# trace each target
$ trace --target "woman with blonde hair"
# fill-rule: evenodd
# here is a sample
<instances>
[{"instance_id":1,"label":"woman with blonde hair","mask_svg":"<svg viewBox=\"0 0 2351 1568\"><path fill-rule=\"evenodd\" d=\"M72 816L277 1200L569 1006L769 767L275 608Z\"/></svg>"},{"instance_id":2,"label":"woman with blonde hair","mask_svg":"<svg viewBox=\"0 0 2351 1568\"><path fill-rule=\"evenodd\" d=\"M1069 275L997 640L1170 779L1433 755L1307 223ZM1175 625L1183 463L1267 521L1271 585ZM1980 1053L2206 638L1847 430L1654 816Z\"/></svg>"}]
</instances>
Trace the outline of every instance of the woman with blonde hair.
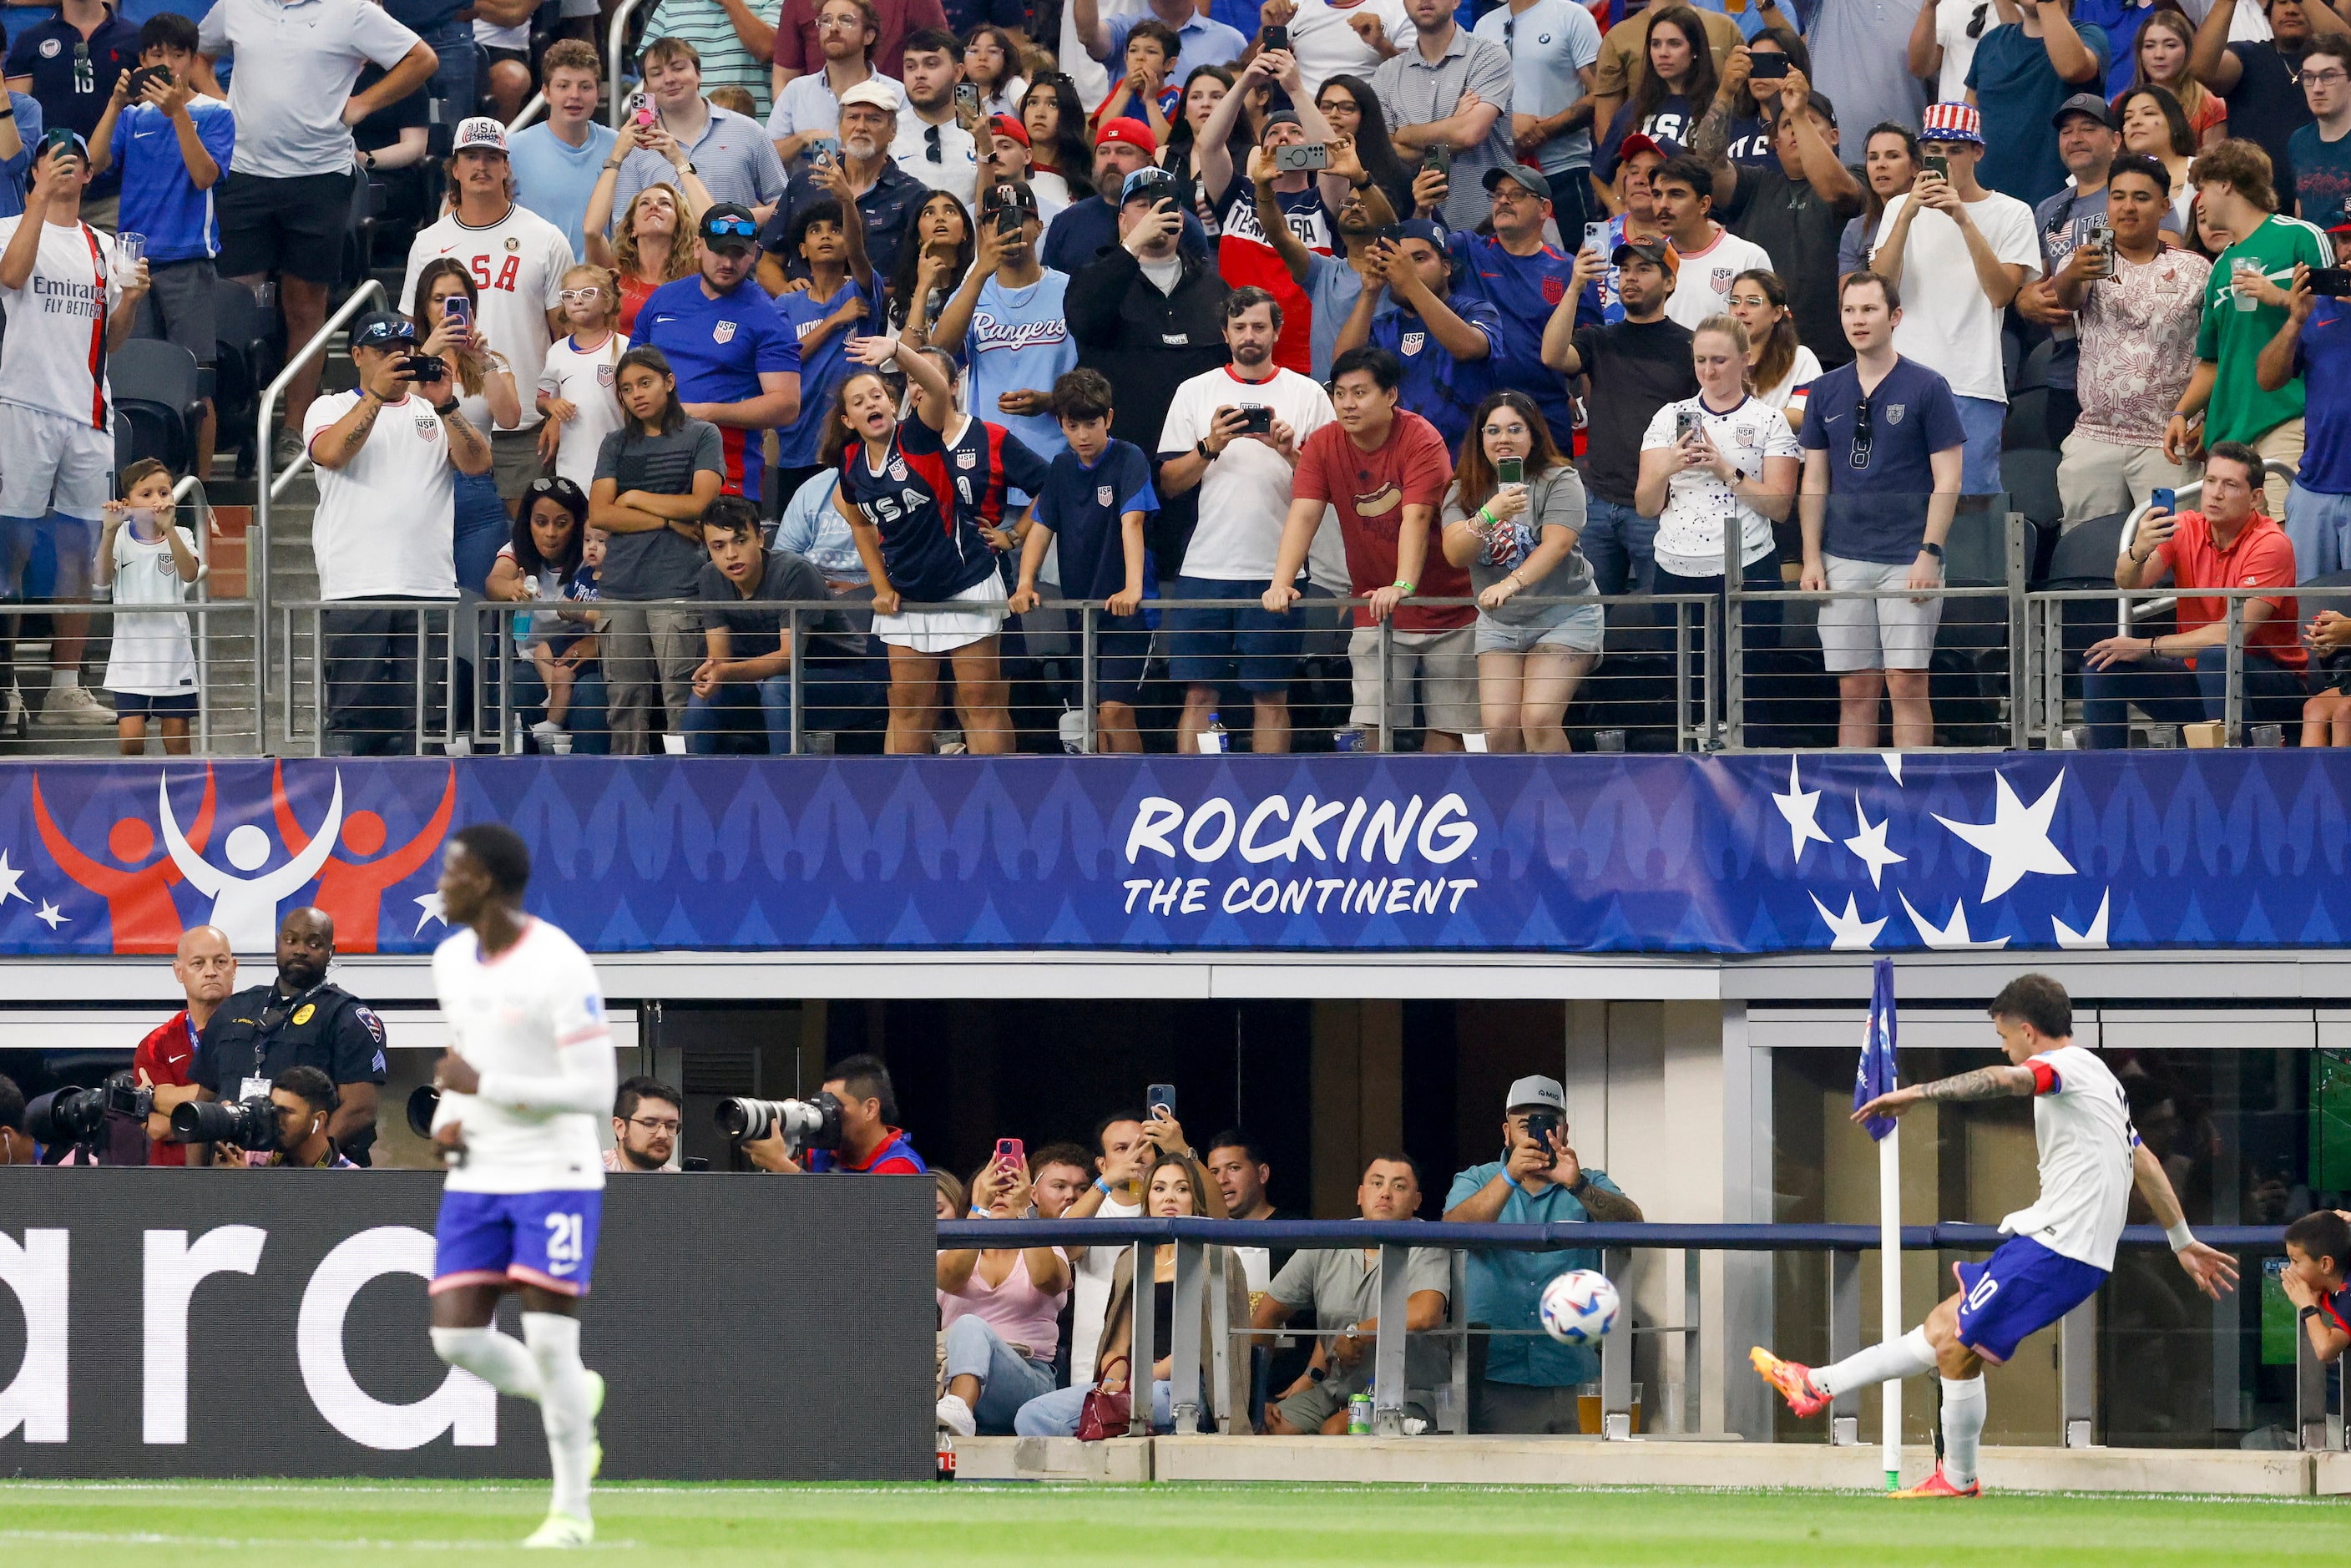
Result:
<instances>
[{"instance_id":1,"label":"woman with blonde hair","mask_svg":"<svg viewBox=\"0 0 2351 1568\"><path fill-rule=\"evenodd\" d=\"M700 214L713 201L697 175L683 172L678 186L661 181L637 191L617 224L611 224L618 165L608 160L590 199L584 221L587 261L616 271L620 290L619 330L632 335L637 310L655 288L699 270L698 244L694 232Z\"/></svg>"},{"instance_id":2,"label":"woman with blonde hair","mask_svg":"<svg viewBox=\"0 0 2351 1568\"><path fill-rule=\"evenodd\" d=\"M2228 104L2218 95L2207 89L2189 68L2196 26L2179 10L2161 8L2150 12L2134 44L2133 53L2137 69L2132 89L2154 87L2168 91L2178 104L2189 126L2193 152L2227 138ZM2130 89L2115 97L2112 104L2119 119Z\"/></svg>"}]
</instances>

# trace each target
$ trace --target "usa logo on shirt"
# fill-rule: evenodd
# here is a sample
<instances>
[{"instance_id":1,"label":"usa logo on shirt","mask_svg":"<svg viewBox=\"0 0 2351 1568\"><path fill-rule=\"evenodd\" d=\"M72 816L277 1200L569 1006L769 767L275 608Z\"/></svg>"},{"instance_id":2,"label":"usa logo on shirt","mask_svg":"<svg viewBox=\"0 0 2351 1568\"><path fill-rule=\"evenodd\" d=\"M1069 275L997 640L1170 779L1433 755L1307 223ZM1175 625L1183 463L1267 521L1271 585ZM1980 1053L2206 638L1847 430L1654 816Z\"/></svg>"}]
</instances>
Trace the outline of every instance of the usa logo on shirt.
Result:
<instances>
[{"instance_id":1,"label":"usa logo on shirt","mask_svg":"<svg viewBox=\"0 0 2351 1568\"><path fill-rule=\"evenodd\" d=\"M1715 267L1710 271L1710 285L1713 291L1726 296L1730 289L1735 274L1733 269L1727 267Z\"/></svg>"},{"instance_id":2,"label":"usa logo on shirt","mask_svg":"<svg viewBox=\"0 0 2351 1568\"><path fill-rule=\"evenodd\" d=\"M889 466L888 473L893 481L904 482L907 477L907 468L902 458L893 458Z\"/></svg>"},{"instance_id":3,"label":"usa logo on shirt","mask_svg":"<svg viewBox=\"0 0 2351 1568\"><path fill-rule=\"evenodd\" d=\"M1541 281L1541 292L1546 303L1555 307L1564 298L1566 288L1565 279L1552 276L1546 276Z\"/></svg>"},{"instance_id":4,"label":"usa logo on shirt","mask_svg":"<svg viewBox=\"0 0 2351 1568\"><path fill-rule=\"evenodd\" d=\"M716 343L725 344L730 341L736 334L737 328L737 322L729 319L717 321L714 326L714 340Z\"/></svg>"},{"instance_id":5,"label":"usa logo on shirt","mask_svg":"<svg viewBox=\"0 0 2351 1568\"><path fill-rule=\"evenodd\" d=\"M614 385L614 368L609 363L603 363L597 366L596 377L599 388L609 389Z\"/></svg>"},{"instance_id":6,"label":"usa logo on shirt","mask_svg":"<svg viewBox=\"0 0 2351 1568\"><path fill-rule=\"evenodd\" d=\"M1426 334L1422 332L1410 332L1403 335L1400 341L1400 350L1403 354L1408 356L1416 356L1421 351L1426 340Z\"/></svg>"},{"instance_id":7,"label":"usa logo on shirt","mask_svg":"<svg viewBox=\"0 0 2351 1568\"><path fill-rule=\"evenodd\" d=\"M1098 487L1096 494L1098 505L1108 507L1113 503L1113 488L1108 485L1104 485Z\"/></svg>"},{"instance_id":8,"label":"usa logo on shirt","mask_svg":"<svg viewBox=\"0 0 2351 1568\"><path fill-rule=\"evenodd\" d=\"M968 450L962 450L956 454L957 463L959 466L968 469L976 466L977 454Z\"/></svg>"},{"instance_id":9,"label":"usa logo on shirt","mask_svg":"<svg viewBox=\"0 0 2351 1568\"><path fill-rule=\"evenodd\" d=\"M1892 404L1886 410L1889 425L1898 425L1903 420L1907 405L1901 404Z\"/></svg>"}]
</instances>

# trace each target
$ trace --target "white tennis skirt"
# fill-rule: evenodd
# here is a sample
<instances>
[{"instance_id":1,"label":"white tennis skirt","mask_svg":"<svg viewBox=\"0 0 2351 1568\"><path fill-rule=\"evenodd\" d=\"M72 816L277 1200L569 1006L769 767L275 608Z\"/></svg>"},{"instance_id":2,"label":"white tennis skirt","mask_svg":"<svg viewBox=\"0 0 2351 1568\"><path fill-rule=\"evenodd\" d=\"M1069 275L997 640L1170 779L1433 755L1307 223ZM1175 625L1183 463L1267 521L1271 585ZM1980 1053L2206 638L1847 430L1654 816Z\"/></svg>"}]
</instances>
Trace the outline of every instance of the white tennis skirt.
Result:
<instances>
[{"instance_id":1,"label":"white tennis skirt","mask_svg":"<svg viewBox=\"0 0 2351 1568\"><path fill-rule=\"evenodd\" d=\"M886 644L903 646L925 654L944 654L998 633L1006 615L1007 595L999 575L992 572L978 582L951 597L953 602L970 605L969 610L911 612L892 615L873 614L872 632Z\"/></svg>"}]
</instances>

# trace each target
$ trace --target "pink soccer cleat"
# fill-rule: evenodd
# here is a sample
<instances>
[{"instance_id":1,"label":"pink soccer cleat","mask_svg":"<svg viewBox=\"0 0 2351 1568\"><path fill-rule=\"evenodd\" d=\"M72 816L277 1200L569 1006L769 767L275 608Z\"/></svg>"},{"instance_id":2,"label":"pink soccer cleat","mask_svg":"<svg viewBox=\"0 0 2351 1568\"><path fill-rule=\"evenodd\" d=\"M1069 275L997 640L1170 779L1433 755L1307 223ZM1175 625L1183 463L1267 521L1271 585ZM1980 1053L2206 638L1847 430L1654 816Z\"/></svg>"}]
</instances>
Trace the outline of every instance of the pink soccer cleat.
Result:
<instances>
[{"instance_id":1,"label":"pink soccer cleat","mask_svg":"<svg viewBox=\"0 0 2351 1568\"><path fill-rule=\"evenodd\" d=\"M1896 1499L1959 1498L1979 1498L1982 1495L1980 1481L1972 1481L1964 1489L1957 1487L1948 1481L1938 1466L1928 1479L1917 1486L1898 1490L1889 1495Z\"/></svg>"},{"instance_id":2,"label":"pink soccer cleat","mask_svg":"<svg viewBox=\"0 0 2351 1568\"><path fill-rule=\"evenodd\" d=\"M1828 1409L1833 1397L1814 1384L1810 1367L1776 1357L1761 1346L1750 1348L1750 1360L1755 1370L1782 1396L1792 1411L1800 1417L1809 1417Z\"/></svg>"}]
</instances>

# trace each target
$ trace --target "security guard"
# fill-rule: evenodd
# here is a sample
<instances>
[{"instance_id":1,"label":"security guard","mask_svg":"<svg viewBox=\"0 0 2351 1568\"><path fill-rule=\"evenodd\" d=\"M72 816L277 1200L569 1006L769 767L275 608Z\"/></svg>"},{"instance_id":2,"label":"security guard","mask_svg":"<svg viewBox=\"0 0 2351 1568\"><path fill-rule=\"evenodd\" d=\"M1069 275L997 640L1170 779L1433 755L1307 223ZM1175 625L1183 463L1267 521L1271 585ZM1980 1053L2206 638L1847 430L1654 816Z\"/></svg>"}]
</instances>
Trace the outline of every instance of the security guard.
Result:
<instances>
[{"instance_id":1,"label":"security guard","mask_svg":"<svg viewBox=\"0 0 2351 1568\"><path fill-rule=\"evenodd\" d=\"M386 1030L379 1016L357 998L325 979L335 949L332 920L317 907L302 907L288 913L277 934L277 977L273 983L239 991L220 1004L203 1032L189 1078L205 1100L266 1098L277 1075L297 1065L319 1068L335 1083L340 1101L326 1131L334 1145L357 1163L364 1165L376 1134L378 1089L387 1079Z\"/></svg>"}]
</instances>

